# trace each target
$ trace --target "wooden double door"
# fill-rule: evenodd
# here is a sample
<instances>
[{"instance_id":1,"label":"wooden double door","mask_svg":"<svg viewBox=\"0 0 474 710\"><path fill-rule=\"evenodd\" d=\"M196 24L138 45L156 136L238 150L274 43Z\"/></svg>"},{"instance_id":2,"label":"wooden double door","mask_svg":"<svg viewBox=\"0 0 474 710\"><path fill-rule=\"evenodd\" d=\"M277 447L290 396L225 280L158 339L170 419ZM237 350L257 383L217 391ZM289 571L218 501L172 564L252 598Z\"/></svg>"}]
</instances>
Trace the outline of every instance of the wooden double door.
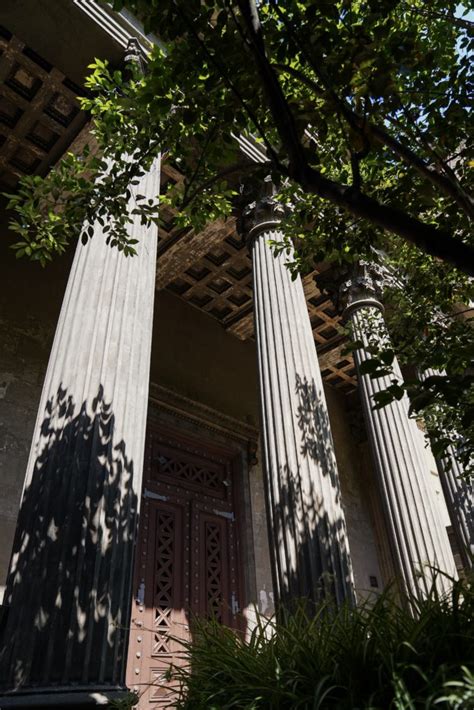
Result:
<instances>
[{"instance_id":1,"label":"wooden double door","mask_svg":"<svg viewBox=\"0 0 474 710\"><path fill-rule=\"evenodd\" d=\"M139 709L172 707L174 687L167 679L169 668L185 663L183 648L179 640L190 640L194 616L213 617L225 625L238 627L240 619L241 578L235 484L238 468L236 454L224 447L214 446L204 437L184 436L164 427L149 427L146 443L144 480L136 554L134 586L126 684L140 694Z\"/></svg>"}]
</instances>

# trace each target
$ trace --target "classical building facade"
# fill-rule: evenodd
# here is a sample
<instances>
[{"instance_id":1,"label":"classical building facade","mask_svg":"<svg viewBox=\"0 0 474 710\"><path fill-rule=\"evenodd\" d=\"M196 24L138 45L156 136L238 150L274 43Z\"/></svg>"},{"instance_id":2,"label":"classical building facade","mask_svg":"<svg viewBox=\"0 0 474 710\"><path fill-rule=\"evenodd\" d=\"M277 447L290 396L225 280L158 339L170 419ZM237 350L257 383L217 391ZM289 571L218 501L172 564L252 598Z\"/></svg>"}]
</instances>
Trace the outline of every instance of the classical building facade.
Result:
<instances>
[{"instance_id":1,"label":"classical building facade","mask_svg":"<svg viewBox=\"0 0 474 710\"><path fill-rule=\"evenodd\" d=\"M467 564L472 525L455 478L441 466L441 479L418 424L408 418L406 400L373 412L370 396L384 383L356 373L365 354L343 355L342 319L350 319L362 339L368 315L384 328L379 273L369 264L361 264L338 285L338 299L318 287L317 273L292 281L282 256L275 258L267 242L280 239L281 212L265 183L236 218L207 225L200 235L175 227L173 213L164 211L161 233L134 222L130 228L139 241L138 256L127 259L106 245L97 224L95 238L42 270L35 264L14 260L5 204L1 205L0 352L0 583L4 592L0 621L0 707L89 707L122 697L127 687L141 694L139 707L171 707L168 666L183 663L179 639L189 639L193 615L211 615L245 633L258 612L272 615L276 598L286 605L301 597L317 600L326 595L352 603L378 592L395 579L400 590L424 594L420 574L429 564L453 574ZM0 178L2 191L13 191L22 174L44 174L67 149L75 150L87 141L89 126L75 99L94 56L119 66L127 46L147 46L139 24L126 13L118 14L93 0L4 1L0 13ZM135 190L154 197L162 185L183 179L173 164L156 162ZM260 159L254 145L242 142L248 156ZM322 265L326 283L332 279L329 265Z\"/></svg>"}]
</instances>

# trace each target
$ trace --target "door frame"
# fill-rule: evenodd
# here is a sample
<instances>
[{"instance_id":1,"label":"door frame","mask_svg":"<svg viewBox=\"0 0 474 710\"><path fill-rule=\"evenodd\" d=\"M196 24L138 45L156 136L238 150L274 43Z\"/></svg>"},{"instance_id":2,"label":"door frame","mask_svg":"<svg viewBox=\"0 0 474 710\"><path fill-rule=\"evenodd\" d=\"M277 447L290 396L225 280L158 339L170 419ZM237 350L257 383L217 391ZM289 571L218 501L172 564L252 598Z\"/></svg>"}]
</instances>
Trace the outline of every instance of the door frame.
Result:
<instances>
[{"instance_id":1,"label":"door frame","mask_svg":"<svg viewBox=\"0 0 474 710\"><path fill-rule=\"evenodd\" d=\"M182 443L187 451L191 450L197 455L206 453L229 463L233 483L231 500L235 518L234 524L236 561L241 574L237 575L236 585L238 593L240 631L245 632L246 622L244 612L250 600L256 598L255 558L249 478L250 470L255 461L255 453L257 449L258 431L253 425L244 423L161 387L151 384L146 433L146 442L142 489L140 503L144 497L145 489L153 491L153 483L146 477L149 466L148 453L149 431L160 431L160 440L167 439L171 446ZM132 622L134 603L140 578L138 566L134 561L134 568L130 602L129 637L133 633ZM138 523L133 556L136 556L140 535ZM131 663L127 648L127 664Z\"/></svg>"}]
</instances>

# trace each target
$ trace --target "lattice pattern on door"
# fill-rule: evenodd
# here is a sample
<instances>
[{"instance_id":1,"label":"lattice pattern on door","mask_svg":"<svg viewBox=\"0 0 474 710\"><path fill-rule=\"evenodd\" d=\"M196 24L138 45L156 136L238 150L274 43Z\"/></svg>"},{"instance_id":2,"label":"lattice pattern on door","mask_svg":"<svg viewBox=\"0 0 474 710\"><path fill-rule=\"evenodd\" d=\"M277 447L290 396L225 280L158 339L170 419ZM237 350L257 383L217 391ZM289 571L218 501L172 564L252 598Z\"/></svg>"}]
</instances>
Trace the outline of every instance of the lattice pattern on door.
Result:
<instances>
[{"instance_id":1,"label":"lattice pattern on door","mask_svg":"<svg viewBox=\"0 0 474 710\"><path fill-rule=\"evenodd\" d=\"M206 573L206 594L207 612L209 616L222 623L222 607L223 601L222 578L222 538L220 525L208 521L205 526Z\"/></svg>"},{"instance_id":2,"label":"lattice pattern on door","mask_svg":"<svg viewBox=\"0 0 474 710\"><path fill-rule=\"evenodd\" d=\"M169 642L169 635L171 624L171 616L173 608L174 555L175 551L175 516L168 511L156 510L156 564L154 584L154 591L155 595L154 602L155 615L154 624L154 639L152 655L156 656L163 653L170 653Z\"/></svg>"},{"instance_id":3,"label":"lattice pattern on door","mask_svg":"<svg viewBox=\"0 0 474 710\"><path fill-rule=\"evenodd\" d=\"M152 475L154 479L164 475L172 478L175 483L181 482L185 484L193 484L221 494L225 491L225 468L214 469L206 465L188 461L176 459L176 456L172 457L161 452L153 459L153 465Z\"/></svg>"}]
</instances>

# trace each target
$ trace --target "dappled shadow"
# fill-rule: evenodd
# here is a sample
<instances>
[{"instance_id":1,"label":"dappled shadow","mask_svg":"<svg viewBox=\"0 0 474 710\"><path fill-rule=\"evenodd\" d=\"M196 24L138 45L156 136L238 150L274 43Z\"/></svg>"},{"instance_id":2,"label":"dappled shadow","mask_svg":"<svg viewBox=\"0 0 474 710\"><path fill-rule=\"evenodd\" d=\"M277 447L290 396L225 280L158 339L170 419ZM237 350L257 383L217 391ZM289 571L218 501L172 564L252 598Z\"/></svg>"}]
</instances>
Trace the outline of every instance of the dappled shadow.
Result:
<instances>
[{"instance_id":1,"label":"dappled shadow","mask_svg":"<svg viewBox=\"0 0 474 710\"><path fill-rule=\"evenodd\" d=\"M23 494L6 593L7 614L4 622L0 655L0 687L4 690L33 688L37 685L59 687L123 686L130 598L133 542L137 519L137 498L133 490L133 462L127 458L125 441L115 439L115 420L111 405L105 401L102 386L94 398L77 405L68 391L60 387L55 396L47 402L32 473Z\"/></svg>"},{"instance_id":2,"label":"dappled shadow","mask_svg":"<svg viewBox=\"0 0 474 710\"><path fill-rule=\"evenodd\" d=\"M333 443L329 419L326 406L323 406L314 381L309 382L307 378L296 374L296 394L298 398L297 417L302 440L301 449L302 456L308 456L320 465L323 475L328 475L331 480L331 485L337 490L339 486L338 477L335 463Z\"/></svg>"},{"instance_id":3,"label":"dappled shadow","mask_svg":"<svg viewBox=\"0 0 474 710\"><path fill-rule=\"evenodd\" d=\"M296 455L291 457L292 463L282 460L273 472L268 464L268 485L269 516L273 523L270 531L275 561L275 584L279 603L289 609L302 598L315 604L324 599L332 599L339 605L345 600L354 602L354 594L347 543L346 527L342 510L340 489L334 455L327 411L318 393L316 384L296 375L297 408L295 412L288 413L296 422L295 437ZM285 422L285 430L291 422Z\"/></svg>"}]
</instances>

